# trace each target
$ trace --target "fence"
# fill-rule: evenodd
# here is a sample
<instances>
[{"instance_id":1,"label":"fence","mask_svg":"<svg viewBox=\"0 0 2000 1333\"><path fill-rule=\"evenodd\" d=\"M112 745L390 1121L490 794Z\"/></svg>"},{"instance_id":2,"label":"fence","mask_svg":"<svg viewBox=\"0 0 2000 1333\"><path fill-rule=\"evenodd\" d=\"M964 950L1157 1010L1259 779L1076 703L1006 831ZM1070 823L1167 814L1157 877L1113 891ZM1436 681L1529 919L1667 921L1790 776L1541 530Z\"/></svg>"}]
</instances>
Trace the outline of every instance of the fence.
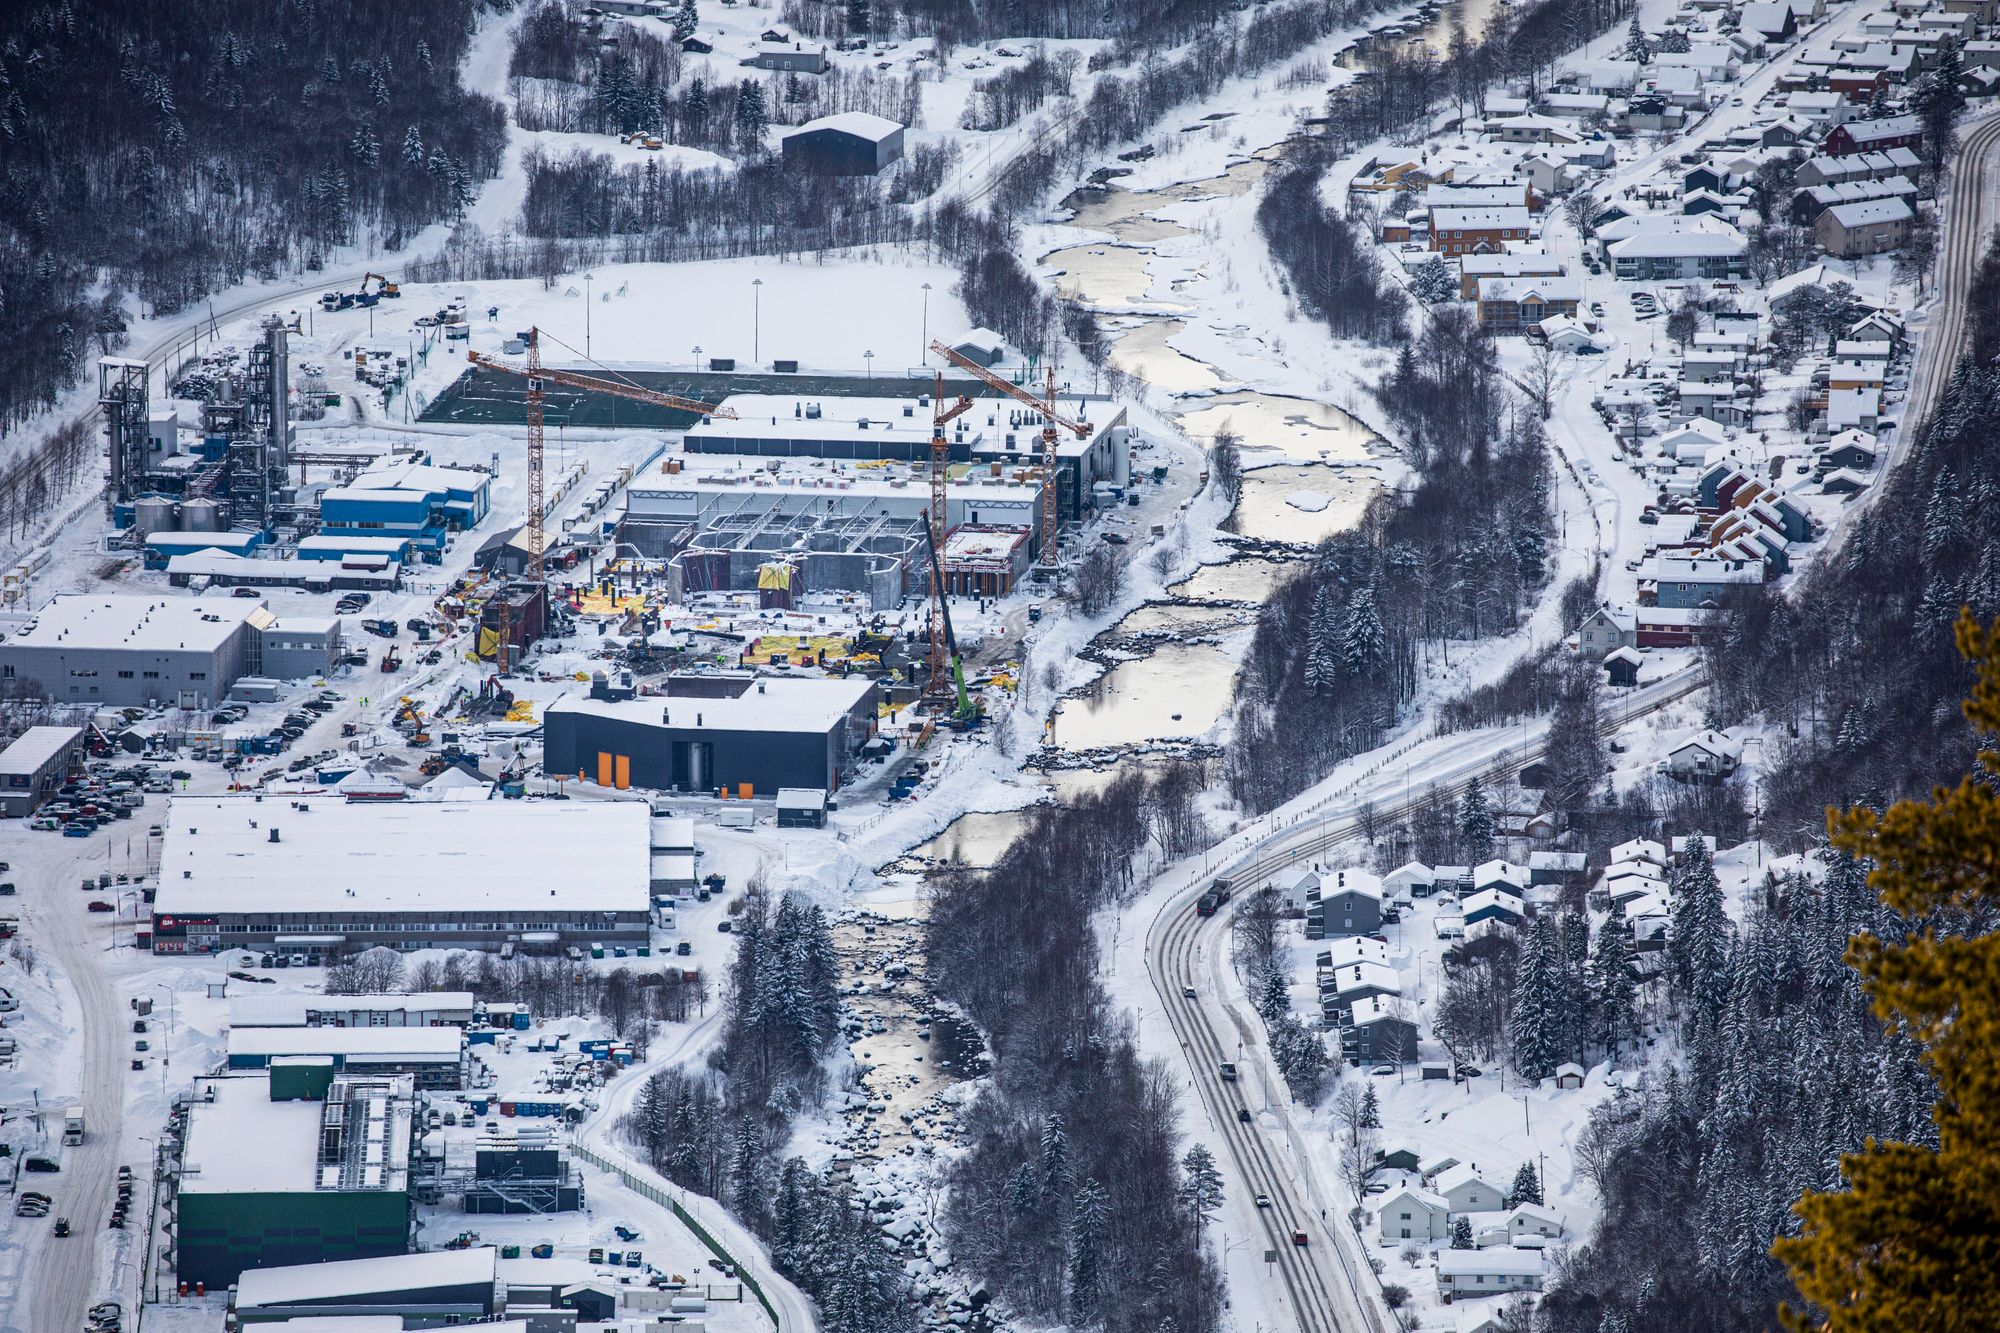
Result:
<instances>
[{"instance_id":1,"label":"fence","mask_svg":"<svg viewBox=\"0 0 2000 1333\"><path fill-rule=\"evenodd\" d=\"M702 1223L697 1219L650 1173L643 1174L579 1141L572 1147L575 1154L586 1162L617 1177L628 1188L670 1211L717 1258L731 1265L740 1281L752 1294L781 1333L784 1328L775 1308L760 1284Z\"/></svg>"}]
</instances>

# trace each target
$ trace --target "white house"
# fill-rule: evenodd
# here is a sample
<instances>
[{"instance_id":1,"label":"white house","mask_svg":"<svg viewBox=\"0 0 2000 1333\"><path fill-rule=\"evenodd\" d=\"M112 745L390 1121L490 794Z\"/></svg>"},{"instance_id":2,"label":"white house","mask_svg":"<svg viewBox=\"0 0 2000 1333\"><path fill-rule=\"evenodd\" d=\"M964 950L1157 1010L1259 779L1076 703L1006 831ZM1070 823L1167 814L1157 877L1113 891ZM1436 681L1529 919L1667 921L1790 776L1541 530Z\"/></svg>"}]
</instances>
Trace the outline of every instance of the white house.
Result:
<instances>
[{"instance_id":1,"label":"white house","mask_svg":"<svg viewBox=\"0 0 2000 1333\"><path fill-rule=\"evenodd\" d=\"M1429 867L1418 861L1412 861L1399 867L1384 877L1383 884L1384 891L1392 896L1400 896L1406 891L1415 897L1429 897L1433 887L1433 874Z\"/></svg>"},{"instance_id":2,"label":"white house","mask_svg":"<svg viewBox=\"0 0 2000 1333\"><path fill-rule=\"evenodd\" d=\"M1614 866L1606 875L1603 887L1608 901L1615 907L1638 898L1665 891L1665 884L1656 870L1648 864L1632 865Z\"/></svg>"},{"instance_id":3,"label":"white house","mask_svg":"<svg viewBox=\"0 0 2000 1333\"><path fill-rule=\"evenodd\" d=\"M1312 890L1319 889L1320 877L1316 871L1304 866L1297 866L1280 873L1273 882L1287 910L1304 912Z\"/></svg>"},{"instance_id":4,"label":"white house","mask_svg":"<svg viewBox=\"0 0 2000 1333\"><path fill-rule=\"evenodd\" d=\"M1503 1248L1483 1250L1442 1250L1436 1256L1437 1287L1441 1295L1454 1299L1504 1294L1522 1290L1540 1291L1544 1275L1544 1260L1538 1251Z\"/></svg>"},{"instance_id":5,"label":"white house","mask_svg":"<svg viewBox=\"0 0 2000 1333\"><path fill-rule=\"evenodd\" d=\"M1438 1194L1405 1186L1385 1195L1379 1211L1379 1232L1384 1243L1405 1240L1432 1241L1445 1239L1449 1232L1449 1207L1447 1201Z\"/></svg>"},{"instance_id":6,"label":"white house","mask_svg":"<svg viewBox=\"0 0 2000 1333\"><path fill-rule=\"evenodd\" d=\"M1489 888L1499 887L1512 889L1517 896L1523 896L1531 881L1527 868L1496 858L1483 863L1476 867L1473 874L1473 881L1475 892Z\"/></svg>"},{"instance_id":7,"label":"white house","mask_svg":"<svg viewBox=\"0 0 2000 1333\"><path fill-rule=\"evenodd\" d=\"M1505 1192L1482 1177L1474 1165L1463 1162L1438 1173L1431 1183L1434 1190L1446 1200L1452 1214L1500 1212L1506 1209Z\"/></svg>"},{"instance_id":8,"label":"white house","mask_svg":"<svg viewBox=\"0 0 2000 1333\"><path fill-rule=\"evenodd\" d=\"M1611 852L1611 864L1616 865L1638 862L1648 862L1658 868L1664 869L1669 861L1666 847L1655 840L1639 838L1615 846Z\"/></svg>"},{"instance_id":9,"label":"white house","mask_svg":"<svg viewBox=\"0 0 2000 1333\"><path fill-rule=\"evenodd\" d=\"M1516 1243L1528 1237L1551 1240L1560 1238L1564 1229L1562 1216L1545 1207L1528 1201L1515 1206L1506 1216L1506 1224L1511 1240Z\"/></svg>"},{"instance_id":10,"label":"white house","mask_svg":"<svg viewBox=\"0 0 2000 1333\"><path fill-rule=\"evenodd\" d=\"M1333 940L1329 948L1318 955L1318 965L1325 970L1332 971L1362 963L1387 964L1388 945L1382 940L1369 936L1352 936Z\"/></svg>"},{"instance_id":11,"label":"white house","mask_svg":"<svg viewBox=\"0 0 2000 1333\"><path fill-rule=\"evenodd\" d=\"M1681 778L1716 778L1730 775L1740 765L1743 747L1741 742L1713 730L1703 730L1669 751L1665 764L1667 771Z\"/></svg>"}]
</instances>

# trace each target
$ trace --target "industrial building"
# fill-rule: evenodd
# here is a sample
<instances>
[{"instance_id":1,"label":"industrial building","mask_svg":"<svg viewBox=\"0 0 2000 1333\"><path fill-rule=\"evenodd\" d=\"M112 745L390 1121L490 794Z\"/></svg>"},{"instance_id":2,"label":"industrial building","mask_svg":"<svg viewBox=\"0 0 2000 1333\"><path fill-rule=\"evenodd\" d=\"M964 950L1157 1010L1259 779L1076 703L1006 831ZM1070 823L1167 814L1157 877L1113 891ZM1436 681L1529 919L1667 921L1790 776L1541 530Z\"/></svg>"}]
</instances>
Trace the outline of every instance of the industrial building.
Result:
<instances>
[{"instance_id":1,"label":"industrial building","mask_svg":"<svg viewBox=\"0 0 2000 1333\"><path fill-rule=\"evenodd\" d=\"M344 648L343 624L337 616L284 615L272 618L268 624L259 624L253 637L250 670L260 676L282 680L306 679L325 675L333 670Z\"/></svg>"},{"instance_id":2,"label":"industrial building","mask_svg":"<svg viewBox=\"0 0 2000 1333\"><path fill-rule=\"evenodd\" d=\"M241 363L206 365L201 430L186 448L170 406L150 402L150 372L144 360L109 356L99 362L99 399L107 433L108 487L114 521L142 544L156 532L241 530L256 533L299 518L296 493L287 476L295 437L289 414L288 327L275 316L264 319L260 336Z\"/></svg>"},{"instance_id":3,"label":"industrial building","mask_svg":"<svg viewBox=\"0 0 2000 1333\"><path fill-rule=\"evenodd\" d=\"M414 1089L408 1077L338 1076L326 1060L285 1062L262 1072L197 1079L177 1162L166 1186L176 1220L173 1263L180 1281L223 1288L267 1266L405 1254L410 1243Z\"/></svg>"},{"instance_id":4,"label":"industrial building","mask_svg":"<svg viewBox=\"0 0 2000 1333\"><path fill-rule=\"evenodd\" d=\"M498 1308L497 1249L488 1246L316 1263L245 1271L237 1286L233 1308L238 1325L249 1327L288 1320L373 1316L395 1318L406 1328L433 1328L447 1325L478 1324L483 1330ZM508 1324L495 1324L492 1333L512 1333Z\"/></svg>"},{"instance_id":5,"label":"industrial building","mask_svg":"<svg viewBox=\"0 0 2000 1333\"><path fill-rule=\"evenodd\" d=\"M285 1027L231 1028L226 1038L226 1065L232 1071L252 1071L273 1068L286 1061L308 1060L325 1063L334 1073L411 1077L418 1088L429 1090L454 1090L464 1087L467 1058L464 1030L454 1026Z\"/></svg>"},{"instance_id":6,"label":"industrial building","mask_svg":"<svg viewBox=\"0 0 2000 1333\"><path fill-rule=\"evenodd\" d=\"M472 992L438 992L329 996L300 992L252 991L230 998L229 1022L231 1029L270 1027L466 1027L472 1023L476 1002Z\"/></svg>"},{"instance_id":7,"label":"industrial building","mask_svg":"<svg viewBox=\"0 0 2000 1333\"><path fill-rule=\"evenodd\" d=\"M818 174L847 176L876 174L902 157L905 127L893 120L863 112L848 112L825 116L806 123L784 135L781 146L785 165Z\"/></svg>"},{"instance_id":8,"label":"industrial building","mask_svg":"<svg viewBox=\"0 0 2000 1333\"><path fill-rule=\"evenodd\" d=\"M649 939L650 810L639 802L566 803L354 801L328 794L277 799L250 796L178 797L169 805L160 852L159 885L153 907L155 953L215 953L227 948L273 949L325 957L378 945L394 948L555 948L570 944L640 945Z\"/></svg>"},{"instance_id":9,"label":"industrial building","mask_svg":"<svg viewBox=\"0 0 2000 1333\"><path fill-rule=\"evenodd\" d=\"M404 563L385 556L355 553L337 559L254 559L218 550L204 550L174 556L165 563L170 585L202 591L209 587L285 587L317 592L352 589L371 591L392 590L400 586Z\"/></svg>"},{"instance_id":10,"label":"industrial building","mask_svg":"<svg viewBox=\"0 0 2000 1333\"><path fill-rule=\"evenodd\" d=\"M608 786L774 795L781 788L836 789L851 770L859 750L874 734L880 690L874 681L858 676L842 679L757 678L745 675L668 676L665 694L621 700L565 695L544 711L545 770Z\"/></svg>"},{"instance_id":11,"label":"industrial building","mask_svg":"<svg viewBox=\"0 0 2000 1333\"><path fill-rule=\"evenodd\" d=\"M220 701L237 678L251 670L252 616L270 617L259 600L68 594L55 597L21 630L0 646L0 680L38 683L44 696L58 703L123 706L162 703L188 708L208 708Z\"/></svg>"},{"instance_id":12,"label":"industrial building","mask_svg":"<svg viewBox=\"0 0 2000 1333\"><path fill-rule=\"evenodd\" d=\"M448 1154L438 1192L459 1195L465 1212L477 1214L518 1214L575 1211L583 1206L582 1176L561 1146L560 1131L553 1125L483 1130L474 1146L470 1164Z\"/></svg>"},{"instance_id":13,"label":"industrial building","mask_svg":"<svg viewBox=\"0 0 2000 1333\"><path fill-rule=\"evenodd\" d=\"M736 418L706 417L684 432L686 453L864 462L929 460L933 409L928 391L903 397L844 397L820 399L796 395L734 394L722 400ZM1065 394L1062 411L1091 426L1090 434L1081 440L1064 430L1057 441L1059 520L1080 523L1094 503L1097 483L1123 484L1126 477L1126 448L1130 434L1125 409L1101 397ZM1043 418L1037 411L998 396L974 396L974 408L946 426L950 461L983 465L986 481L1009 479L1039 486Z\"/></svg>"},{"instance_id":14,"label":"industrial building","mask_svg":"<svg viewBox=\"0 0 2000 1333\"><path fill-rule=\"evenodd\" d=\"M85 747L85 733L82 727L42 725L30 727L0 752L0 815L9 818L27 817L62 784L70 770L81 762Z\"/></svg>"},{"instance_id":15,"label":"industrial building","mask_svg":"<svg viewBox=\"0 0 2000 1333\"><path fill-rule=\"evenodd\" d=\"M490 477L483 472L403 460L370 468L345 485L328 488L319 494L321 536L347 543L358 537L405 539L416 551L433 555L442 551L451 533L472 528L485 518L490 506Z\"/></svg>"}]
</instances>

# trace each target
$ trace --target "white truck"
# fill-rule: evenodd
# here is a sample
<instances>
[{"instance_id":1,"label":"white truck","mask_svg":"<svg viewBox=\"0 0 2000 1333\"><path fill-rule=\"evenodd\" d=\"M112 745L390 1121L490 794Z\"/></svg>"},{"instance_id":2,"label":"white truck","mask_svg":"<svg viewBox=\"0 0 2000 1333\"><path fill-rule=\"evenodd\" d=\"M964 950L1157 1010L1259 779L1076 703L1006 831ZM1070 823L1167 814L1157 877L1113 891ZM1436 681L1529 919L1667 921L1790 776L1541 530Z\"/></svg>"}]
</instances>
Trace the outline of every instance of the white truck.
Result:
<instances>
[{"instance_id":1,"label":"white truck","mask_svg":"<svg viewBox=\"0 0 2000 1333\"><path fill-rule=\"evenodd\" d=\"M65 1112L63 1141L66 1145L73 1146L82 1144L85 1137L85 1117L84 1108L80 1105L71 1107Z\"/></svg>"}]
</instances>

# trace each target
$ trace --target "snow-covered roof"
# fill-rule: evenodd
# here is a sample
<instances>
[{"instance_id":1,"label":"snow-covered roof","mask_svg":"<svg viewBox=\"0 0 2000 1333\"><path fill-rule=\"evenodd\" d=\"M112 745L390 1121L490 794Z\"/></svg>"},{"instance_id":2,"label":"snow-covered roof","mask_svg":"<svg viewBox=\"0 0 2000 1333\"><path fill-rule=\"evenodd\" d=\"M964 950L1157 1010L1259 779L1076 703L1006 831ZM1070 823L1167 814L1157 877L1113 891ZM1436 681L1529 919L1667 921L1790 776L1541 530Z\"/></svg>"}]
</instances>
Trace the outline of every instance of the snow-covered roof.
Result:
<instances>
[{"instance_id":1,"label":"snow-covered roof","mask_svg":"<svg viewBox=\"0 0 2000 1333\"><path fill-rule=\"evenodd\" d=\"M1347 936L1333 939L1322 955L1328 968L1336 969L1364 962L1387 963L1388 947L1385 941L1368 936Z\"/></svg>"},{"instance_id":2,"label":"snow-covered roof","mask_svg":"<svg viewBox=\"0 0 2000 1333\"><path fill-rule=\"evenodd\" d=\"M1545 303L1560 301L1580 301L1583 295L1581 279L1565 274L1548 275L1494 276L1479 278L1478 297L1483 302L1522 301L1536 295Z\"/></svg>"},{"instance_id":3,"label":"snow-covered roof","mask_svg":"<svg viewBox=\"0 0 2000 1333\"><path fill-rule=\"evenodd\" d=\"M1906 201L1898 196L1833 205L1827 210L1842 227L1853 227L1910 220L1913 216L1912 210Z\"/></svg>"},{"instance_id":4,"label":"snow-covered roof","mask_svg":"<svg viewBox=\"0 0 2000 1333\"><path fill-rule=\"evenodd\" d=\"M602 700L569 693L550 704L544 713L571 712L649 725L718 732L829 732L861 702L875 683L863 676L840 679L759 677L753 687L736 697L653 696L624 700Z\"/></svg>"},{"instance_id":5,"label":"snow-covered roof","mask_svg":"<svg viewBox=\"0 0 2000 1333\"><path fill-rule=\"evenodd\" d=\"M1631 647L1621 646L1606 654L1603 663L1618 662L1638 666L1643 664L1643 655Z\"/></svg>"},{"instance_id":6,"label":"snow-covered roof","mask_svg":"<svg viewBox=\"0 0 2000 1333\"><path fill-rule=\"evenodd\" d=\"M82 727L39 725L27 729L0 753L0 776L18 776L31 777L66 748L79 742L83 734Z\"/></svg>"},{"instance_id":7,"label":"snow-covered roof","mask_svg":"<svg viewBox=\"0 0 2000 1333\"><path fill-rule=\"evenodd\" d=\"M1510 1223L1517 1219L1549 1224L1559 1227L1564 1223L1562 1216L1544 1205L1525 1200L1508 1211L1507 1216ZM1582 1076L1584 1071L1580 1065L1570 1062L1557 1067L1555 1074L1559 1077L1566 1073Z\"/></svg>"},{"instance_id":8,"label":"snow-covered roof","mask_svg":"<svg viewBox=\"0 0 2000 1333\"><path fill-rule=\"evenodd\" d=\"M1351 1008L1352 1023L1358 1027L1389 1019L1408 1022L1408 1018L1396 1012L1395 1006L1402 1002L1399 995L1374 995L1355 1001Z\"/></svg>"},{"instance_id":9,"label":"snow-covered roof","mask_svg":"<svg viewBox=\"0 0 2000 1333\"><path fill-rule=\"evenodd\" d=\"M1613 242L1607 248L1612 258L1661 258L1734 256L1743 253L1747 244L1742 234L1722 223L1726 231L1656 229L1644 231ZM1696 217L1703 220L1714 219L1713 214L1703 214Z\"/></svg>"},{"instance_id":10,"label":"snow-covered roof","mask_svg":"<svg viewBox=\"0 0 2000 1333\"><path fill-rule=\"evenodd\" d=\"M1666 847L1655 840L1640 838L1617 845L1612 849L1611 858L1614 865L1637 860L1647 860L1663 865L1667 855Z\"/></svg>"},{"instance_id":11,"label":"snow-covered roof","mask_svg":"<svg viewBox=\"0 0 2000 1333\"><path fill-rule=\"evenodd\" d=\"M1504 1192L1487 1180L1473 1164L1461 1162L1439 1171L1431 1181L1432 1188L1438 1193L1446 1196L1460 1187L1476 1183L1499 1192Z\"/></svg>"},{"instance_id":12,"label":"snow-covered roof","mask_svg":"<svg viewBox=\"0 0 2000 1333\"><path fill-rule=\"evenodd\" d=\"M310 1013L356 1013L463 1012L469 1017L476 1003L473 993L460 991L334 996L297 992L275 992L259 990L230 997L229 1021L232 1029L263 1027L304 1027Z\"/></svg>"},{"instance_id":13,"label":"snow-covered roof","mask_svg":"<svg viewBox=\"0 0 2000 1333\"><path fill-rule=\"evenodd\" d=\"M1432 1211L1448 1211L1449 1203L1441 1194L1421 1189L1411 1185L1404 1185L1392 1190L1381 1198L1380 1210L1386 1210L1390 1205L1406 1199Z\"/></svg>"},{"instance_id":14,"label":"snow-covered roof","mask_svg":"<svg viewBox=\"0 0 2000 1333\"><path fill-rule=\"evenodd\" d=\"M1510 885L1501 885L1482 889L1468 896L1462 904L1462 915L1468 919L1481 911L1498 911L1517 917L1523 914L1522 896Z\"/></svg>"},{"instance_id":15,"label":"snow-covered roof","mask_svg":"<svg viewBox=\"0 0 2000 1333\"><path fill-rule=\"evenodd\" d=\"M1508 1246L1494 1246L1486 1249L1461 1250L1449 1249L1439 1251L1436 1256L1437 1272L1442 1277L1458 1278L1478 1276L1540 1277L1545 1271L1544 1257L1537 1251L1516 1249Z\"/></svg>"},{"instance_id":16,"label":"snow-covered roof","mask_svg":"<svg viewBox=\"0 0 2000 1333\"><path fill-rule=\"evenodd\" d=\"M903 130L903 125L887 118L863 112L843 112L822 117L805 123L786 134L786 138L816 131L835 131L852 135L874 142L880 142Z\"/></svg>"},{"instance_id":17,"label":"snow-covered roof","mask_svg":"<svg viewBox=\"0 0 2000 1333\"><path fill-rule=\"evenodd\" d=\"M267 1059L282 1056L306 1056L375 1057L399 1060L456 1060L464 1047L464 1030L456 1026L371 1026L359 1027L264 1027L232 1028L227 1035L227 1052L231 1058Z\"/></svg>"},{"instance_id":18,"label":"snow-covered roof","mask_svg":"<svg viewBox=\"0 0 2000 1333\"><path fill-rule=\"evenodd\" d=\"M490 1285L495 1281L498 1250L491 1246L459 1250L441 1250L373 1258L245 1270L237 1282L236 1309L240 1310L295 1304L376 1293L415 1291L438 1287Z\"/></svg>"},{"instance_id":19,"label":"snow-covered roof","mask_svg":"<svg viewBox=\"0 0 2000 1333\"><path fill-rule=\"evenodd\" d=\"M436 912L558 910L644 912L649 904L649 808L638 802L349 803L344 796L318 795L264 801L250 796L176 797L169 806L161 849L156 914L185 915L267 911Z\"/></svg>"},{"instance_id":20,"label":"snow-covered roof","mask_svg":"<svg viewBox=\"0 0 2000 1333\"><path fill-rule=\"evenodd\" d=\"M309 1193L321 1188L320 1127L323 1102L316 1100L272 1100L268 1079L262 1075L206 1078L197 1084L200 1094L191 1105L179 1188L185 1193L218 1194ZM409 1101L400 1099L385 1106L382 1162L385 1174L377 1188L405 1189L411 1128Z\"/></svg>"},{"instance_id":21,"label":"snow-covered roof","mask_svg":"<svg viewBox=\"0 0 2000 1333\"><path fill-rule=\"evenodd\" d=\"M1400 980L1395 970L1383 963L1364 961L1347 964L1336 968L1330 980L1333 992L1336 996L1371 987L1382 992L1400 995Z\"/></svg>"},{"instance_id":22,"label":"snow-covered roof","mask_svg":"<svg viewBox=\"0 0 2000 1333\"><path fill-rule=\"evenodd\" d=\"M1433 882L1433 873L1430 867L1419 861L1414 860L1398 867L1385 877L1387 881L1408 884L1419 883L1428 884Z\"/></svg>"},{"instance_id":23,"label":"snow-covered roof","mask_svg":"<svg viewBox=\"0 0 2000 1333\"><path fill-rule=\"evenodd\" d=\"M827 792L820 789L798 788L780 788L776 798L776 808L780 810L797 810L818 811L826 809Z\"/></svg>"},{"instance_id":24,"label":"snow-covered roof","mask_svg":"<svg viewBox=\"0 0 2000 1333\"><path fill-rule=\"evenodd\" d=\"M1378 899L1383 895L1382 881L1379 877L1367 871L1356 868L1345 868L1331 872L1321 878L1320 886L1323 897L1338 893L1351 892Z\"/></svg>"},{"instance_id":25,"label":"snow-covered roof","mask_svg":"<svg viewBox=\"0 0 2000 1333\"><path fill-rule=\"evenodd\" d=\"M1703 730L1681 742L1670 751L1670 756L1691 748L1699 749L1721 758L1740 759L1743 747L1742 742L1715 730Z\"/></svg>"},{"instance_id":26,"label":"snow-covered roof","mask_svg":"<svg viewBox=\"0 0 2000 1333\"><path fill-rule=\"evenodd\" d=\"M232 638L253 613L264 609L260 599L159 597L155 596L63 594L52 599L10 641L12 645L87 651L119 650L212 652Z\"/></svg>"},{"instance_id":27,"label":"snow-covered roof","mask_svg":"<svg viewBox=\"0 0 2000 1333\"><path fill-rule=\"evenodd\" d=\"M1525 232L1530 226L1530 216L1526 206L1506 207L1439 207L1431 210L1431 224L1434 235L1454 230L1490 230L1513 229Z\"/></svg>"}]
</instances>

